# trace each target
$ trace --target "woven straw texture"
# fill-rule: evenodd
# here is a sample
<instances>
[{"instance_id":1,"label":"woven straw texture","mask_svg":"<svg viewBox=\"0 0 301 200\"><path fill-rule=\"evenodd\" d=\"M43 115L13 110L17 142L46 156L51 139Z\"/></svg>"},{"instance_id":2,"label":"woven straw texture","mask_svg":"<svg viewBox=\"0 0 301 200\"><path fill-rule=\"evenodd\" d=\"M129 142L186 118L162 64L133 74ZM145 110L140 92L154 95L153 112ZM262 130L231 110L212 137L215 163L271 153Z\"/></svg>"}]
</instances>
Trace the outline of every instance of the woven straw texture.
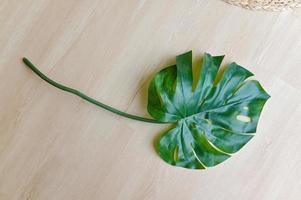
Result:
<instances>
[{"instance_id":1,"label":"woven straw texture","mask_svg":"<svg viewBox=\"0 0 301 200\"><path fill-rule=\"evenodd\" d=\"M277 11L285 10L297 7L300 7L301 1L301 0L223 0L226 2L235 5L250 9L262 10Z\"/></svg>"}]
</instances>

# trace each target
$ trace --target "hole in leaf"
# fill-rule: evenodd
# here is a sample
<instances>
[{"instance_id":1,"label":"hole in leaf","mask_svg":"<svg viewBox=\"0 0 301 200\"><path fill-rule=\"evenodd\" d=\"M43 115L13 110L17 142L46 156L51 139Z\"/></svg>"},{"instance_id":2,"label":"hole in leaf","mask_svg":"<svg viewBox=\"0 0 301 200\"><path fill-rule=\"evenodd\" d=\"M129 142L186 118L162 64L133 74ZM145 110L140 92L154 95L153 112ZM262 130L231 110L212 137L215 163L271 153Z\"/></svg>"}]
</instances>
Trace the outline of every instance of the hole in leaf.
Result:
<instances>
[{"instance_id":1,"label":"hole in leaf","mask_svg":"<svg viewBox=\"0 0 301 200\"><path fill-rule=\"evenodd\" d=\"M245 110L249 110L249 107L245 106L242 108Z\"/></svg>"},{"instance_id":2,"label":"hole in leaf","mask_svg":"<svg viewBox=\"0 0 301 200\"><path fill-rule=\"evenodd\" d=\"M251 118L247 116L243 115L237 115L236 119L237 117L237 120L247 123L251 122Z\"/></svg>"}]
</instances>

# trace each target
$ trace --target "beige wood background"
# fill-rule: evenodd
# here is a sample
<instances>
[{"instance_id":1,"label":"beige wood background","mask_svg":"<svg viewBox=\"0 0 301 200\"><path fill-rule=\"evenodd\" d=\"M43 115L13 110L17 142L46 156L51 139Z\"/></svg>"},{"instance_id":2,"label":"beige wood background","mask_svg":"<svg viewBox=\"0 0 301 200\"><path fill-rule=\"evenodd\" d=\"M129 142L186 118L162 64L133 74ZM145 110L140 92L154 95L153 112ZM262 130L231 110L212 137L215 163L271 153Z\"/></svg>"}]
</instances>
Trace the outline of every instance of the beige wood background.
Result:
<instances>
[{"instance_id":1,"label":"beige wood background","mask_svg":"<svg viewBox=\"0 0 301 200\"><path fill-rule=\"evenodd\" d=\"M172 199L207 200L293 200L301 199L301 14L300 10L290 11L281 13L255 12L228 5L218 0L63 0L0 0L0 200L129 200L155 199L162 200ZM222 164L204 171L190 170L168 166L158 157L153 147L154 138L169 126L143 123L122 118L88 104L80 99L51 87L36 76L22 64L21 58L26 55L44 72L56 80L79 89L91 96L120 109L137 115L146 116L147 86L152 75L164 65L173 63L176 55L191 49L194 51L194 55L197 60L206 51L216 55L227 54L226 62L235 61L254 72L272 97L268 102L263 112L256 137L234 156Z\"/></svg>"}]
</instances>

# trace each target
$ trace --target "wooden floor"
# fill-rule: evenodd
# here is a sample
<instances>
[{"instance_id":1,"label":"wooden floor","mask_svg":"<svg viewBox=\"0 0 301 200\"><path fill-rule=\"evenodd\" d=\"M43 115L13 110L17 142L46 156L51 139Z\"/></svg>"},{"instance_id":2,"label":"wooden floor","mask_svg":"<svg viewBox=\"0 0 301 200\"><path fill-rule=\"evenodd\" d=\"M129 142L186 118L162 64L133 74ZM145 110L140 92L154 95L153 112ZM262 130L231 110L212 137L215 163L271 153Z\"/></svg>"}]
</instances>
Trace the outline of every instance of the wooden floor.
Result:
<instances>
[{"instance_id":1,"label":"wooden floor","mask_svg":"<svg viewBox=\"0 0 301 200\"><path fill-rule=\"evenodd\" d=\"M235 7L218 0L88 0L84 1L68 0L0 0L0 200L7 200L176 200L301 200L301 11L271 12L254 12ZM205 51L215 55L226 54L226 62L235 61L253 72L272 97L268 102L261 117L256 137L239 152L222 164L207 170L190 170L169 166L155 152L153 142L157 135L170 126L149 124L123 118L93 106L76 97L53 88L34 75L21 61L23 56L30 58L44 72L54 79L76 88L97 99L129 113L146 116L147 88L152 75L164 66L175 62L175 56L188 50L192 50L197 61Z\"/></svg>"}]
</instances>

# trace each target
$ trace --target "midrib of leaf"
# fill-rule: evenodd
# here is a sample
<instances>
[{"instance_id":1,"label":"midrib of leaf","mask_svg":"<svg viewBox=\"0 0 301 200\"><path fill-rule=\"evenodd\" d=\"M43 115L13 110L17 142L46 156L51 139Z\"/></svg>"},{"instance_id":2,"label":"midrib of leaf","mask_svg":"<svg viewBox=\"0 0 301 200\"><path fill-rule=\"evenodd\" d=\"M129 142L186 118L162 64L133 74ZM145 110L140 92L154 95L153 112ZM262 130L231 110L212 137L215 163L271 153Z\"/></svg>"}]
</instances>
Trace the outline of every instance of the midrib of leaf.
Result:
<instances>
[{"instance_id":1,"label":"midrib of leaf","mask_svg":"<svg viewBox=\"0 0 301 200\"><path fill-rule=\"evenodd\" d=\"M227 104L211 109L205 110L201 112L194 114L188 116L181 119L181 120L185 120L186 121L188 119L190 119L194 117L205 113L217 111L226 107L232 106L238 104L242 103L243 101L244 100L236 102L228 104Z\"/></svg>"}]
</instances>

